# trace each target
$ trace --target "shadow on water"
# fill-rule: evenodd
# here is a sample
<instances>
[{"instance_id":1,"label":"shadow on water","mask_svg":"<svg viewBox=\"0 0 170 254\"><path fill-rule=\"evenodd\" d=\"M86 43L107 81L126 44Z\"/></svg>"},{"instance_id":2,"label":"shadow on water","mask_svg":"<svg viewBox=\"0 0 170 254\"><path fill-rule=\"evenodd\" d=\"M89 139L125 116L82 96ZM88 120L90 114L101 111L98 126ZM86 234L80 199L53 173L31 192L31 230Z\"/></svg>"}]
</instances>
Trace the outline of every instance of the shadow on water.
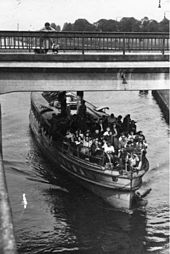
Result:
<instances>
[{"instance_id":1,"label":"shadow on water","mask_svg":"<svg viewBox=\"0 0 170 254\"><path fill-rule=\"evenodd\" d=\"M87 194L82 190L78 192L70 194L70 198L62 198L62 205L59 210L64 210L65 216L65 221L68 227L70 224L76 240L73 246L70 247L78 248L77 253L89 253L87 254L95 253L117 253L121 254L128 253L134 254L141 253L145 253L145 241L146 229L145 231L146 222L145 211L139 210L134 211L132 215L121 211L115 210L109 207L93 196L90 196L90 193ZM54 189L53 191L48 191L50 206L51 204L51 211L57 220L60 219L58 211L59 207L58 196ZM75 253L75 249L74 252L69 251L69 253Z\"/></svg>"}]
</instances>

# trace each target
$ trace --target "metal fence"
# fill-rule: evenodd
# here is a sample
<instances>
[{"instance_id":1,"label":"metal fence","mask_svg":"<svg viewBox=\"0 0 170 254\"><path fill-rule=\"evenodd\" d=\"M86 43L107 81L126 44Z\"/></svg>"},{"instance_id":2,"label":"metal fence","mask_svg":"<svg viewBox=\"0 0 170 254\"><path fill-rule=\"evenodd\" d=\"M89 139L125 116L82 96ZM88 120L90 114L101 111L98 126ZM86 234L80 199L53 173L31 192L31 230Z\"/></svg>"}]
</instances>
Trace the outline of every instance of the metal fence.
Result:
<instances>
[{"instance_id":1,"label":"metal fence","mask_svg":"<svg viewBox=\"0 0 170 254\"><path fill-rule=\"evenodd\" d=\"M100 51L108 52L110 51L119 52L121 51L124 55L126 52L137 51L143 51L148 52L152 51L162 52L162 54L169 50L170 39L169 38L169 33L138 33L134 32L130 33L123 33L115 32L117 33L89 32L41 32L19 31L0 31L0 50L25 50L31 51L36 48L45 49L51 49L53 43L59 46L60 50L69 51L81 51L83 55L85 51Z\"/></svg>"}]
</instances>

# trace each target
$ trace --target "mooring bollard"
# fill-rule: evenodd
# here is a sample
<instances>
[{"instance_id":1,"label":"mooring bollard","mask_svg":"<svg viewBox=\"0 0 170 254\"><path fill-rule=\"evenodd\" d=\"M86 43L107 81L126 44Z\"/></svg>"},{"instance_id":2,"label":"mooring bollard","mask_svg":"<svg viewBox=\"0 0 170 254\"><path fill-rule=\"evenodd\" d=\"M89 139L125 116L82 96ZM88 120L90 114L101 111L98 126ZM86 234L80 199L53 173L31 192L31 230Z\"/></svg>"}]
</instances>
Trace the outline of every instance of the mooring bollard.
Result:
<instances>
[{"instance_id":1,"label":"mooring bollard","mask_svg":"<svg viewBox=\"0 0 170 254\"><path fill-rule=\"evenodd\" d=\"M2 127L1 108L1 104L0 107L0 253L3 254L15 254L17 253L16 249L16 245L13 227L12 216L11 209L10 207L8 194L6 181L5 177L3 161L2 144Z\"/></svg>"}]
</instances>

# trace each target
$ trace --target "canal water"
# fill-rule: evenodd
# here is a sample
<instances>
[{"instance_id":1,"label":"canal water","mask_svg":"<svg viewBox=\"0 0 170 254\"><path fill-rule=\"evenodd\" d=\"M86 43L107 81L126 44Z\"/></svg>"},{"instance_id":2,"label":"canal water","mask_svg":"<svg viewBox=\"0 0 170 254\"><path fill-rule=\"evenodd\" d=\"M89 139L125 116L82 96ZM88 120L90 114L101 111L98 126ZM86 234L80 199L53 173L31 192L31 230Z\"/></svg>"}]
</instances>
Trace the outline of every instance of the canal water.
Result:
<instances>
[{"instance_id":1,"label":"canal water","mask_svg":"<svg viewBox=\"0 0 170 254\"><path fill-rule=\"evenodd\" d=\"M150 92L144 95L136 91L116 92L86 92L84 97L88 100L99 106L106 105L110 107L109 113L114 113L117 117L120 113L124 116L129 113L132 119L137 121L138 130L143 130L149 146L147 155L150 163L150 169L144 178L143 189L152 188L151 193L147 196L148 202L146 208L130 211L129 213L113 209L97 197L57 172L58 169L51 165L49 161L45 159L38 149L30 132L29 127L30 93L17 93L2 95L0 97L2 105L3 129L3 151L6 175L10 201L12 209L18 253L29 253L33 254L44 253L74 253L101 254L99 253L118 254L169 253L169 134L169 128L163 117L163 115ZM22 198L25 192L26 201Z\"/></svg>"}]
</instances>

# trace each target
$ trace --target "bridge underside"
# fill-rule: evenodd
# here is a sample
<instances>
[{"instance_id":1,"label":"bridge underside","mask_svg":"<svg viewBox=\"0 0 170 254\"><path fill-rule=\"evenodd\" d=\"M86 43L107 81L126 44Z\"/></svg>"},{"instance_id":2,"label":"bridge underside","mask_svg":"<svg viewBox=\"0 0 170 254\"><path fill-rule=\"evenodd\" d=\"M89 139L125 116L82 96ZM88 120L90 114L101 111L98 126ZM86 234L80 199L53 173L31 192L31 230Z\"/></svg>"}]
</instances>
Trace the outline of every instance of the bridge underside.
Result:
<instances>
[{"instance_id":1,"label":"bridge underside","mask_svg":"<svg viewBox=\"0 0 170 254\"><path fill-rule=\"evenodd\" d=\"M169 62L165 61L159 62L35 62L12 62L0 62L0 94L17 91L51 91L56 90L77 91L81 90L85 91L120 90L154 90L169 89ZM121 77L123 72L123 78Z\"/></svg>"}]
</instances>

